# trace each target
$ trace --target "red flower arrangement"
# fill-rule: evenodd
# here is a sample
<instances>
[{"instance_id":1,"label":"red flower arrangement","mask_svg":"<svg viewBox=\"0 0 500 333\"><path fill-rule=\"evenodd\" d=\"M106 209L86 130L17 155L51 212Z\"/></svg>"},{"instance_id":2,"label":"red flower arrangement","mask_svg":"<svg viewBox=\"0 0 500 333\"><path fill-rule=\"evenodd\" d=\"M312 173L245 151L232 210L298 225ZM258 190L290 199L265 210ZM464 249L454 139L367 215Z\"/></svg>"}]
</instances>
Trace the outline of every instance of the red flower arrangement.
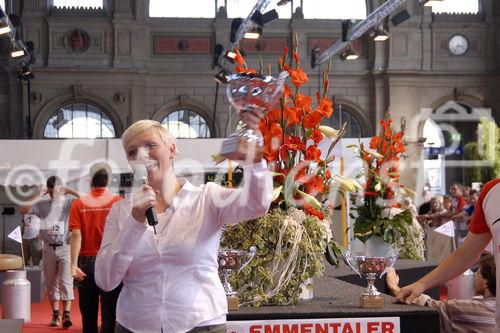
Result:
<instances>
[{"instance_id":1,"label":"red flower arrangement","mask_svg":"<svg viewBox=\"0 0 500 333\"><path fill-rule=\"evenodd\" d=\"M382 131L370 140L369 150L361 143L359 147L359 156L364 162L364 171L362 175L365 181L364 186L364 191L361 202L353 201L356 218L354 226L354 235L364 242L372 236L382 237L388 243L394 243L407 234L407 228L412 222L412 218L408 209L390 218L389 212L391 208L400 208L399 202L405 196L414 194L414 192L399 183L399 164L401 156L405 149L403 141L404 131L404 124L399 132L394 133L391 127L392 120L387 113L385 119L381 120Z\"/></svg>"},{"instance_id":2,"label":"red flower arrangement","mask_svg":"<svg viewBox=\"0 0 500 333\"><path fill-rule=\"evenodd\" d=\"M286 65L289 49L285 48L282 56L278 60L278 70L288 72L292 86L286 84L282 95L276 108L268 112L265 117L261 120L260 129L264 139L264 157L275 176L275 204L283 208L294 207L300 207L308 214L324 219L321 203L325 201L328 195L332 177L327 165L335 158L331 156L321 159L322 151L317 147L325 135L331 138L337 138L329 149L329 154L334 145L343 134L327 126L321 126L322 120L330 118L333 112L333 103L327 95L329 87L328 72L324 73L322 82L324 87L321 95L318 91L315 97L315 107L312 98L301 93L300 88L309 81L307 74L302 70L299 56L294 46L292 61L290 65ZM255 69L247 68L244 58L235 50L237 54L235 60L238 64L236 68L236 72L257 73Z\"/></svg>"}]
</instances>

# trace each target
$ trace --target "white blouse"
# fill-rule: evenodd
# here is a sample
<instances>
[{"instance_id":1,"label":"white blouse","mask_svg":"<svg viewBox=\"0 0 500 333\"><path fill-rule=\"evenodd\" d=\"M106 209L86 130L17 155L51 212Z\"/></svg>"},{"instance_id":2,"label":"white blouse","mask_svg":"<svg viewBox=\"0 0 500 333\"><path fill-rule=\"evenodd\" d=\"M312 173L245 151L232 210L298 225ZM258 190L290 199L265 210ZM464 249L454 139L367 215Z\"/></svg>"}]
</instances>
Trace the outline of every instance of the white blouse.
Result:
<instances>
[{"instance_id":1,"label":"white blouse","mask_svg":"<svg viewBox=\"0 0 500 333\"><path fill-rule=\"evenodd\" d=\"M186 332L202 323L219 318L227 313L227 304L225 294L218 275L218 265L217 258L222 226L226 224L236 223L259 217L266 213L272 200L272 179L266 168L265 162L245 166L244 186L237 189L225 188L214 183L209 183L197 187L186 181L168 209L163 213L158 215L157 236L153 232L153 228L144 223L138 223L131 215L132 205L131 200L122 200L113 205L108 216L100 249L96 259L95 280L98 286L106 291L114 289L123 280L124 285L118 300L116 317L118 322L126 328L136 333L157 333Z\"/></svg>"}]
</instances>

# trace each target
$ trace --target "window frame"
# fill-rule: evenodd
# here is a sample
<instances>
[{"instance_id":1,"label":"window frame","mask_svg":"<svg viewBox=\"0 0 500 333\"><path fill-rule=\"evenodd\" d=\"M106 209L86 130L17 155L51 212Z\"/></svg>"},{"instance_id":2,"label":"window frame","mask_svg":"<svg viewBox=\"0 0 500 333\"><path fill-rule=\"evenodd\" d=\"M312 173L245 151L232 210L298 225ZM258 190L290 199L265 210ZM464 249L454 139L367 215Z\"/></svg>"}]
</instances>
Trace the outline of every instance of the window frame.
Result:
<instances>
[{"instance_id":1,"label":"window frame","mask_svg":"<svg viewBox=\"0 0 500 333\"><path fill-rule=\"evenodd\" d=\"M180 106L165 113L158 121L163 125L165 125L164 121L168 119L169 116L176 112L185 111L189 112L189 114L196 114L205 122L205 126L207 127L209 136L199 136L195 138L185 137L181 137L173 136L177 139L205 139L214 137L214 130L212 125L205 115L194 108L187 106ZM169 132L173 135L171 131L169 130L168 126L164 126ZM188 125L196 131L190 123ZM188 116L189 120L192 117Z\"/></svg>"},{"instance_id":2,"label":"window frame","mask_svg":"<svg viewBox=\"0 0 500 333\"><path fill-rule=\"evenodd\" d=\"M58 105L53 111L49 113L48 117L44 120L43 125L41 129L41 138L49 140L58 139L112 139L119 138L119 129L116 124L112 116L107 112L105 108L96 103L90 101L84 100L73 100L62 103ZM100 111L100 115L101 137L90 138L88 137L46 137L45 135L46 129L49 124L49 121L61 110L66 106L74 105L77 104L83 104L87 106L86 114L85 119L89 119L88 114L91 113L99 114L97 112L88 110L88 105ZM102 134L103 119L103 115L108 119L112 126L114 132L114 136L110 137L103 137ZM75 120L74 119L73 114L75 111L74 107L72 106L71 111L72 117L71 121Z\"/></svg>"}]
</instances>

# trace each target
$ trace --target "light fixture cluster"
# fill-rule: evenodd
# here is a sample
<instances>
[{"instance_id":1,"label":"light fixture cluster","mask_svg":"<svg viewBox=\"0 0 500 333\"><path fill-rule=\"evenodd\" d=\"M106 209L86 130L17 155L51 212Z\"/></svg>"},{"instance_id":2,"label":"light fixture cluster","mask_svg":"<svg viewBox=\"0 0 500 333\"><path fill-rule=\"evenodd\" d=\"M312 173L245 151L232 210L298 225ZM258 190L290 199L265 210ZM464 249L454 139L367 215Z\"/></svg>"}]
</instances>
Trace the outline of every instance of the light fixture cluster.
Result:
<instances>
[{"instance_id":1,"label":"light fixture cluster","mask_svg":"<svg viewBox=\"0 0 500 333\"><path fill-rule=\"evenodd\" d=\"M251 29L245 32L244 37L246 39L258 39L262 34L264 25L278 18L278 14L276 10L273 9L265 13L261 13L260 11L256 11L250 18L253 25ZM237 32L243 21L241 18L236 18L232 20L231 28L231 32L230 39L231 43L236 43L236 36Z\"/></svg>"},{"instance_id":2,"label":"light fixture cluster","mask_svg":"<svg viewBox=\"0 0 500 333\"><path fill-rule=\"evenodd\" d=\"M19 19L15 16L11 15L11 17L7 16L3 9L0 6L0 37L6 37L10 38L11 43L11 47L10 54L13 59L18 59L28 55L28 52L26 46L23 41L16 36L16 26Z\"/></svg>"},{"instance_id":3,"label":"light fixture cluster","mask_svg":"<svg viewBox=\"0 0 500 333\"><path fill-rule=\"evenodd\" d=\"M30 66L35 62L34 54L34 43L29 41L25 43L22 39L17 36L17 27L21 25L20 19L15 15L8 16L0 6L0 37L5 37L10 39L10 55L12 59L20 60L17 66L18 79L28 81L34 78L34 75Z\"/></svg>"},{"instance_id":4,"label":"light fixture cluster","mask_svg":"<svg viewBox=\"0 0 500 333\"><path fill-rule=\"evenodd\" d=\"M213 77L218 83L227 83L227 78L229 74L228 69L223 64L222 59L230 63L234 63L237 54L234 50L238 48L239 39L242 35L238 36L240 27L245 23L244 29L246 30L242 37L246 39L259 39L262 35L264 26L274 20L279 18L277 11L273 9L263 13L257 9L251 17L245 21L241 18L236 18L232 20L231 25L230 38L231 46L226 50L222 44L216 44L214 50L214 67L218 66L222 69ZM244 52L241 48L237 51L244 57ZM248 22L251 22L251 26L248 30Z\"/></svg>"}]
</instances>

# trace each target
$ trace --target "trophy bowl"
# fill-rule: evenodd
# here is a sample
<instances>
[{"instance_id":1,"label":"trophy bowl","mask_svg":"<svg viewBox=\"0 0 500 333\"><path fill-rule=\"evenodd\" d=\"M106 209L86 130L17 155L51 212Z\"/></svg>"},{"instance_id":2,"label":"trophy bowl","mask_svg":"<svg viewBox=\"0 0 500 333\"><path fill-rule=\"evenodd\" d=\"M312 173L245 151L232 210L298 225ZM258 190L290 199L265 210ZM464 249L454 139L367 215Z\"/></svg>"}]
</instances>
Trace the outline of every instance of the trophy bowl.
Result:
<instances>
[{"instance_id":1,"label":"trophy bowl","mask_svg":"<svg viewBox=\"0 0 500 333\"><path fill-rule=\"evenodd\" d=\"M230 281L231 275L240 271L248 265L254 257L256 253L256 247L252 246L248 251L233 249L220 249L218 253L218 258L219 270L224 290L228 299L228 304L229 310L237 310L239 307L239 300L237 296L237 292L232 288Z\"/></svg>"},{"instance_id":2,"label":"trophy bowl","mask_svg":"<svg viewBox=\"0 0 500 333\"><path fill-rule=\"evenodd\" d=\"M360 297L360 305L363 307L383 307L383 300L379 292L374 285L374 283L377 277L382 277L387 272L389 268L393 266L397 258L397 254L394 253L387 257L363 256L353 256L350 251L346 251L345 258L346 263L361 277L366 278L368 284L365 290Z\"/></svg>"},{"instance_id":3,"label":"trophy bowl","mask_svg":"<svg viewBox=\"0 0 500 333\"><path fill-rule=\"evenodd\" d=\"M243 115L247 112L251 112L261 115L272 109L283 91L286 78L289 74L284 70L277 78L270 76L261 76L253 74L233 74L228 77L226 93L229 102L235 109L239 111L243 124L239 130L230 135L229 139L223 141L221 150L219 155L231 160L246 160L248 155L252 161L256 161L262 159L262 140L261 135L253 130L248 128Z\"/></svg>"}]
</instances>

